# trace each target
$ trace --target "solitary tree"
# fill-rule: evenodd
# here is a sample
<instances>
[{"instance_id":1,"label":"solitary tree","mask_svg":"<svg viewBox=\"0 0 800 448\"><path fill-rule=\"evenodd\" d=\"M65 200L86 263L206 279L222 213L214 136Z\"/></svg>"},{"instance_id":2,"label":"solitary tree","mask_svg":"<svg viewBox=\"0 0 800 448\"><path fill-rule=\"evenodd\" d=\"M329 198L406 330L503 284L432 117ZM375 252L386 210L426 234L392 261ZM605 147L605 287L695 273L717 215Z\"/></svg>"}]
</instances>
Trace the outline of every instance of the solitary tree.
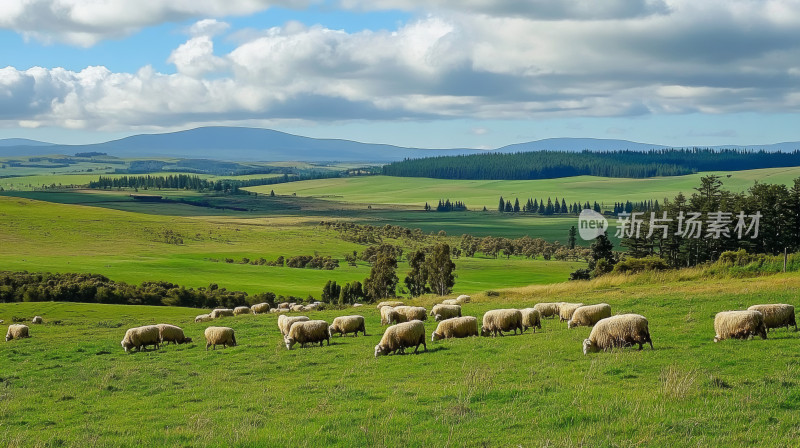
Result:
<instances>
[{"instance_id":1,"label":"solitary tree","mask_svg":"<svg viewBox=\"0 0 800 448\"><path fill-rule=\"evenodd\" d=\"M455 276L453 272L455 269L455 264L450 257L451 251L448 244L443 243L435 246L431 254L426 260L425 265L429 284L432 291L440 295L445 295L450 293L455 282Z\"/></svg>"},{"instance_id":2,"label":"solitary tree","mask_svg":"<svg viewBox=\"0 0 800 448\"><path fill-rule=\"evenodd\" d=\"M576 244L576 237L577 231L575 227L576 226L571 226L570 230L569 231L568 246L570 249L574 249Z\"/></svg>"},{"instance_id":3,"label":"solitary tree","mask_svg":"<svg viewBox=\"0 0 800 448\"><path fill-rule=\"evenodd\" d=\"M380 252L375 261L371 269L369 277L364 280L364 291L366 296L371 300L376 301L395 296L396 286L399 280L395 272L397 267L397 262L394 256L386 252Z\"/></svg>"},{"instance_id":4,"label":"solitary tree","mask_svg":"<svg viewBox=\"0 0 800 448\"><path fill-rule=\"evenodd\" d=\"M608 239L606 231L604 233L598 236L596 240L591 246L592 253L589 262L589 269L594 270L601 260L606 260L602 265L612 267L615 262L613 254L613 243Z\"/></svg>"},{"instance_id":5,"label":"solitary tree","mask_svg":"<svg viewBox=\"0 0 800 448\"><path fill-rule=\"evenodd\" d=\"M409 263L411 270L405 278L404 283L412 297L416 297L431 291L427 288L427 275L425 267L425 253L420 249L409 254Z\"/></svg>"}]
</instances>

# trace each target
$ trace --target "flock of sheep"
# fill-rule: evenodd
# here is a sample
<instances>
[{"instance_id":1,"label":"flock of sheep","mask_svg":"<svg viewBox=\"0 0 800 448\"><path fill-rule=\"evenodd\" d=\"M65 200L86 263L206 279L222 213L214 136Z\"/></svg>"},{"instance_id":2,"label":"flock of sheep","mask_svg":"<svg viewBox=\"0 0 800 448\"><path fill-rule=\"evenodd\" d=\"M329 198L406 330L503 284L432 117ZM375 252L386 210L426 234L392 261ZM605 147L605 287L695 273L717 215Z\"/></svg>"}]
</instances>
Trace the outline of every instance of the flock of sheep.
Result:
<instances>
[{"instance_id":1,"label":"flock of sheep","mask_svg":"<svg viewBox=\"0 0 800 448\"><path fill-rule=\"evenodd\" d=\"M636 314L611 315L611 306L605 303L590 305L563 302L539 303L532 308L490 310L484 314L480 330L476 316L462 316L462 304L470 302L470 296L463 295L434 306L429 313L424 307L406 306L400 301L382 302L377 305L381 318L381 325L389 325L374 351L375 357L396 353L403 354L407 348L413 347L416 354L421 344L427 352L424 322L431 314L439 324L431 336L431 342L443 339L477 336L503 336L503 332L523 333L528 329L542 328L542 318L558 318L570 328L581 326L593 327L588 338L583 341L583 354L637 345L640 351L645 343L653 347L646 317ZM330 324L323 320L312 320L305 316L288 316L287 311L306 311L319 308L319 303L309 305L281 304L275 309L265 303L247 307L238 307L234 309L215 309L211 313L198 316L194 322L202 322L227 316L246 314L281 313L278 318L278 326L287 349L291 350L298 342L303 348L308 344L330 344L331 335L337 333L343 336L361 333L366 337L365 318L359 315L339 316ZM715 342L729 338L748 339L759 336L766 340L768 329L794 326L797 331L794 306L785 304L752 305L748 310L719 312L714 318ZM135 348L140 351L151 345L156 349L161 345L171 343L180 344L193 342L180 327L168 324L156 324L127 329L121 344L126 352ZM234 331L231 327L212 326L205 329L206 350L221 345L225 347L237 345ZM8 327L6 341L30 337L28 325L14 324ZM33 324L40 324L44 321L39 315L32 319Z\"/></svg>"}]
</instances>

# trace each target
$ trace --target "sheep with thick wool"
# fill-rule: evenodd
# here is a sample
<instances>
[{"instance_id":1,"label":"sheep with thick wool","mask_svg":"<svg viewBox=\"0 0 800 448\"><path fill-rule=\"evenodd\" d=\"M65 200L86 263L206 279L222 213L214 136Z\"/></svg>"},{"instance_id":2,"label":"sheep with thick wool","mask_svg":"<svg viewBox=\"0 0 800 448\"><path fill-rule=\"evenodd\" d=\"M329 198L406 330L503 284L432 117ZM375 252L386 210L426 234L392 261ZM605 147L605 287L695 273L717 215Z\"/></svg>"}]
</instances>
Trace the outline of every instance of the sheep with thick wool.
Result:
<instances>
[{"instance_id":1,"label":"sheep with thick wool","mask_svg":"<svg viewBox=\"0 0 800 448\"><path fill-rule=\"evenodd\" d=\"M203 314L196 316L195 320L195 323L204 322L212 320L213 318L210 313L206 314Z\"/></svg>"},{"instance_id":2,"label":"sheep with thick wool","mask_svg":"<svg viewBox=\"0 0 800 448\"><path fill-rule=\"evenodd\" d=\"M37 315L33 317L32 322L34 324L41 324L43 323L43 319L42 317Z\"/></svg>"},{"instance_id":3,"label":"sheep with thick wool","mask_svg":"<svg viewBox=\"0 0 800 448\"><path fill-rule=\"evenodd\" d=\"M282 336L286 336L289 332L292 325L297 322L309 321L310 319L306 316L290 316L283 314L279 315L277 323Z\"/></svg>"},{"instance_id":4,"label":"sheep with thick wool","mask_svg":"<svg viewBox=\"0 0 800 448\"><path fill-rule=\"evenodd\" d=\"M573 328L579 326L592 326L602 319L609 317L611 317L611 306L602 302L601 304L581 306L575 310L571 318L568 322L568 328Z\"/></svg>"},{"instance_id":5,"label":"sheep with thick wool","mask_svg":"<svg viewBox=\"0 0 800 448\"><path fill-rule=\"evenodd\" d=\"M539 303L535 304L533 308L538 311L539 311L542 317L545 318L549 317L552 318L559 316L559 312L560 304L558 303L550 303L544 302L546 303Z\"/></svg>"},{"instance_id":6,"label":"sheep with thick wool","mask_svg":"<svg viewBox=\"0 0 800 448\"><path fill-rule=\"evenodd\" d=\"M522 324L524 331L532 327L535 334L536 328L542 329L541 318L541 313L537 310L533 308L526 308L519 311L522 313Z\"/></svg>"},{"instance_id":7,"label":"sheep with thick wool","mask_svg":"<svg viewBox=\"0 0 800 448\"><path fill-rule=\"evenodd\" d=\"M247 314L251 314L251 310L249 307L245 306L238 306L233 309L233 313L235 316Z\"/></svg>"},{"instance_id":8,"label":"sheep with thick wool","mask_svg":"<svg viewBox=\"0 0 800 448\"><path fill-rule=\"evenodd\" d=\"M427 311L424 307L406 306L397 306L392 309L399 315L403 317L402 323L413 320L427 321Z\"/></svg>"},{"instance_id":9,"label":"sheep with thick wool","mask_svg":"<svg viewBox=\"0 0 800 448\"><path fill-rule=\"evenodd\" d=\"M583 341L583 351L584 355L593 352L606 351L615 348L631 346L635 344L639 344L639 350L642 349L643 344L649 343L652 350L653 346L649 331L648 322L645 317L637 314L623 314L602 319L594 326L588 338Z\"/></svg>"},{"instance_id":10,"label":"sheep with thick wool","mask_svg":"<svg viewBox=\"0 0 800 448\"><path fill-rule=\"evenodd\" d=\"M761 312L753 310L745 310L741 311L726 311L715 314L714 325L715 334L714 343L726 339L752 339L753 336L759 335L763 339L767 339L767 331L764 322L764 317Z\"/></svg>"},{"instance_id":11,"label":"sheep with thick wool","mask_svg":"<svg viewBox=\"0 0 800 448\"><path fill-rule=\"evenodd\" d=\"M214 319L215 319L227 316L227 317L234 316L234 310L232 309L222 308L220 309L214 309L210 314L213 320Z\"/></svg>"},{"instance_id":12,"label":"sheep with thick wool","mask_svg":"<svg viewBox=\"0 0 800 448\"><path fill-rule=\"evenodd\" d=\"M183 330L179 327L168 324L157 324L159 331L159 340L160 344L168 344L171 342L175 344L184 344L193 342L192 338L186 337Z\"/></svg>"},{"instance_id":13,"label":"sheep with thick wool","mask_svg":"<svg viewBox=\"0 0 800 448\"><path fill-rule=\"evenodd\" d=\"M235 333L233 329L229 327L212 326L207 328L204 332L204 336L206 340L206 351L211 347L215 350L217 345L222 345L225 349L229 346L236 346L237 342L235 337Z\"/></svg>"},{"instance_id":14,"label":"sheep with thick wool","mask_svg":"<svg viewBox=\"0 0 800 448\"><path fill-rule=\"evenodd\" d=\"M559 317L561 322L569 321L572 317L575 310L584 305L583 303L574 303L560 302L559 305Z\"/></svg>"},{"instance_id":15,"label":"sheep with thick wool","mask_svg":"<svg viewBox=\"0 0 800 448\"><path fill-rule=\"evenodd\" d=\"M382 355L386 356L394 352L404 354L406 348L415 347L414 354L418 353L418 348L420 344L424 346L424 350L427 351L427 346L425 340L425 330L424 323L419 320L413 320L409 322L405 322L390 326L385 331L378 345L375 346L374 355L376 358Z\"/></svg>"},{"instance_id":16,"label":"sheep with thick wool","mask_svg":"<svg viewBox=\"0 0 800 448\"><path fill-rule=\"evenodd\" d=\"M381 325L390 325L393 320L397 320L397 314L392 306L385 305L379 309L381 318Z\"/></svg>"},{"instance_id":17,"label":"sheep with thick wool","mask_svg":"<svg viewBox=\"0 0 800 448\"><path fill-rule=\"evenodd\" d=\"M470 296L466 295L461 295L454 299L449 299L443 300L442 304L447 305L462 305L466 303L469 303L471 300Z\"/></svg>"},{"instance_id":18,"label":"sheep with thick wool","mask_svg":"<svg viewBox=\"0 0 800 448\"><path fill-rule=\"evenodd\" d=\"M462 338L474 336L478 336L477 318L472 316L464 316L462 317L455 317L440 321L436 329L432 334L431 341L435 341L448 338Z\"/></svg>"},{"instance_id":19,"label":"sheep with thick wool","mask_svg":"<svg viewBox=\"0 0 800 448\"><path fill-rule=\"evenodd\" d=\"M339 333L341 336L345 336L349 333L353 333L356 338L360 330L366 337L365 326L365 317L358 315L350 315L348 316L340 316L335 318L330 326L330 334Z\"/></svg>"},{"instance_id":20,"label":"sheep with thick wool","mask_svg":"<svg viewBox=\"0 0 800 448\"><path fill-rule=\"evenodd\" d=\"M155 349L159 348L160 341L159 334L159 328L155 325L147 325L145 326L135 327L127 330L121 344L126 353L127 352L135 347L139 351L149 345L153 345Z\"/></svg>"},{"instance_id":21,"label":"sheep with thick wool","mask_svg":"<svg viewBox=\"0 0 800 448\"><path fill-rule=\"evenodd\" d=\"M27 325L19 324L13 324L9 325L5 339L7 342L14 339L20 339L29 337L29 328Z\"/></svg>"},{"instance_id":22,"label":"sheep with thick wool","mask_svg":"<svg viewBox=\"0 0 800 448\"><path fill-rule=\"evenodd\" d=\"M504 336L503 331L509 332L513 330L515 335L518 329L521 335L524 331L522 324L522 314L520 310L516 309L498 309L488 311L484 314L481 332L482 336L496 335Z\"/></svg>"},{"instance_id":23,"label":"sheep with thick wool","mask_svg":"<svg viewBox=\"0 0 800 448\"><path fill-rule=\"evenodd\" d=\"M303 349L308 343L313 344L319 342L321 347L326 340L330 346L330 339L331 335L329 325L325 320L310 320L308 321L296 322L292 324L287 335L283 337L287 349L291 350L296 343L300 343Z\"/></svg>"},{"instance_id":24,"label":"sheep with thick wool","mask_svg":"<svg viewBox=\"0 0 800 448\"><path fill-rule=\"evenodd\" d=\"M253 315L254 314L262 314L269 313L271 309L270 304L265 302L253 305L250 309Z\"/></svg>"},{"instance_id":25,"label":"sheep with thick wool","mask_svg":"<svg viewBox=\"0 0 800 448\"><path fill-rule=\"evenodd\" d=\"M436 304L432 309L430 313L431 316L434 316L436 321L440 321L448 319L455 317L462 317L462 310L460 305Z\"/></svg>"},{"instance_id":26,"label":"sheep with thick wool","mask_svg":"<svg viewBox=\"0 0 800 448\"><path fill-rule=\"evenodd\" d=\"M382 307L387 306L394 307L399 306L403 306L405 302L399 301L382 301L377 304L377 308L379 311Z\"/></svg>"},{"instance_id":27,"label":"sheep with thick wool","mask_svg":"<svg viewBox=\"0 0 800 448\"><path fill-rule=\"evenodd\" d=\"M797 326L795 316L794 306L786 304L763 304L761 305L754 305L749 307L748 310L758 311L762 313L764 320L764 324L768 331L773 328L777 328L794 326L797 332Z\"/></svg>"}]
</instances>

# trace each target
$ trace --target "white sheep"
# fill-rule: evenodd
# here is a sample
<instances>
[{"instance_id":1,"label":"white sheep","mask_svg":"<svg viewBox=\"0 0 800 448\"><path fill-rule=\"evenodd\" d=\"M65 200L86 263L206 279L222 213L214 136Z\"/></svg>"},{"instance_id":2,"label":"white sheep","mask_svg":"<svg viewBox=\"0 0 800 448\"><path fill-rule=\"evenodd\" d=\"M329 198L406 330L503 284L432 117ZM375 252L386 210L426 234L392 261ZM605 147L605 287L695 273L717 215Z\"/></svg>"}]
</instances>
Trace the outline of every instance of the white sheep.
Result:
<instances>
[{"instance_id":1,"label":"white sheep","mask_svg":"<svg viewBox=\"0 0 800 448\"><path fill-rule=\"evenodd\" d=\"M576 309L585 305L582 303L573 303L559 302L559 317L561 322L569 321L572 317L572 315Z\"/></svg>"},{"instance_id":2,"label":"white sheep","mask_svg":"<svg viewBox=\"0 0 800 448\"><path fill-rule=\"evenodd\" d=\"M171 342L177 344L192 343L192 338L186 337L183 330L179 327L168 324L157 324L159 331L159 338L160 344L168 344Z\"/></svg>"},{"instance_id":3,"label":"white sheep","mask_svg":"<svg viewBox=\"0 0 800 448\"><path fill-rule=\"evenodd\" d=\"M714 343L728 338L740 339L752 339L753 336L758 335L763 339L767 339L766 327L764 323L764 317L761 312L752 310L744 311L726 311L717 313L714 320L714 329L716 334L714 338Z\"/></svg>"},{"instance_id":4,"label":"white sheep","mask_svg":"<svg viewBox=\"0 0 800 448\"><path fill-rule=\"evenodd\" d=\"M440 321L436 329L432 334L431 342L447 338L463 338L473 336L478 336L477 318L473 316L465 316L463 317L456 317Z\"/></svg>"},{"instance_id":5,"label":"white sheep","mask_svg":"<svg viewBox=\"0 0 800 448\"><path fill-rule=\"evenodd\" d=\"M389 306L393 307L400 306L404 305L404 303L400 301L383 301L377 304L377 309L379 310L384 306Z\"/></svg>"},{"instance_id":6,"label":"white sheep","mask_svg":"<svg viewBox=\"0 0 800 448\"><path fill-rule=\"evenodd\" d=\"M210 313L208 314L203 314L196 316L195 321L195 323L204 322L212 320L213 318Z\"/></svg>"},{"instance_id":7,"label":"white sheep","mask_svg":"<svg viewBox=\"0 0 800 448\"><path fill-rule=\"evenodd\" d=\"M29 328L27 325L19 324L13 324L9 325L7 333L5 339L7 342L13 339L18 339L31 337L29 335Z\"/></svg>"},{"instance_id":8,"label":"white sheep","mask_svg":"<svg viewBox=\"0 0 800 448\"><path fill-rule=\"evenodd\" d=\"M471 301L471 297L468 295L460 295L455 299L457 300L461 303L459 304L468 303Z\"/></svg>"},{"instance_id":9,"label":"white sheep","mask_svg":"<svg viewBox=\"0 0 800 448\"><path fill-rule=\"evenodd\" d=\"M223 308L221 309L214 309L210 314L213 320L224 316L234 316L234 310L232 309Z\"/></svg>"},{"instance_id":10,"label":"white sheep","mask_svg":"<svg viewBox=\"0 0 800 448\"><path fill-rule=\"evenodd\" d=\"M449 319L455 317L462 317L462 310L460 305L456 305L436 304L432 309L430 313L431 316L435 316L435 320L438 321Z\"/></svg>"},{"instance_id":11,"label":"white sheep","mask_svg":"<svg viewBox=\"0 0 800 448\"><path fill-rule=\"evenodd\" d=\"M287 302L283 302L278 305L279 310L280 309L288 309L290 308L290 304Z\"/></svg>"},{"instance_id":12,"label":"white sheep","mask_svg":"<svg viewBox=\"0 0 800 448\"><path fill-rule=\"evenodd\" d=\"M758 311L762 313L764 320L765 327L769 330L775 328L795 326L795 331L797 331L797 326L795 316L794 306L786 304L763 304L761 305L754 305L749 307L748 310Z\"/></svg>"},{"instance_id":13,"label":"white sheep","mask_svg":"<svg viewBox=\"0 0 800 448\"><path fill-rule=\"evenodd\" d=\"M360 330L366 337L365 326L365 317L358 315L351 315L349 316L342 316L336 317L330 327L331 334L338 333L342 336L344 336L349 333L353 333L356 338Z\"/></svg>"},{"instance_id":14,"label":"white sheep","mask_svg":"<svg viewBox=\"0 0 800 448\"><path fill-rule=\"evenodd\" d=\"M227 327L208 327L203 334L206 338L206 351L208 351L208 347L213 347L216 351L218 344L226 348L236 346L236 334L234 334L233 328Z\"/></svg>"},{"instance_id":15,"label":"white sheep","mask_svg":"<svg viewBox=\"0 0 800 448\"><path fill-rule=\"evenodd\" d=\"M379 307L381 318L381 325L390 325L392 321L397 319L397 314L392 306L386 305L380 308Z\"/></svg>"},{"instance_id":16,"label":"white sheep","mask_svg":"<svg viewBox=\"0 0 800 448\"><path fill-rule=\"evenodd\" d=\"M295 304L289 309L294 312L301 312L306 311L304 306L299 304Z\"/></svg>"},{"instance_id":17,"label":"white sheep","mask_svg":"<svg viewBox=\"0 0 800 448\"><path fill-rule=\"evenodd\" d=\"M470 296L466 295L461 295L454 299L449 299L443 300L442 304L449 305L462 305L466 303L469 303L471 299Z\"/></svg>"},{"instance_id":18,"label":"white sheep","mask_svg":"<svg viewBox=\"0 0 800 448\"><path fill-rule=\"evenodd\" d=\"M33 317L32 322L34 324L41 324L43 323L43 319L42 317L37 315L38 316Z\"/></svg>"},{"instance_id":19,"label":"white sheep","mask_svg":"<svg viewBox=\"0 0 800 448\"><path fill-rule=\"evenodd\" d=\"M404 306L397 306L392 309L399 315L404 317L404 322L414 320L427 321L427 311L424 307Z\"/></svg>"},{"instance_id":20,"label":"white sheep","mask_svg":"<svg viewBox=\"0 0 800 448\"><path fill-rule=\"evenodd\" d=\"M306 316L289 316L284 314L278 315L278 326L281 333L284 336L288 334L291 327L295 322L309 321L310 319Z\"/></svg>"},{"instance_id":21,"label":"white sheep","mask_svg":"<svg viewBox=\"0 0 800 448\"><path fill-rule=\"evenodd\" d=\"M306 344L319 342L320 346L323 346L323 342L327 341L329 347L331 334L330 333L329 324L323 320L310 320L295 323L291 325L288 333L284 338L284 343L290 351L296 342L301 344L301 348L306 346Z\"/></svg>"},{"instance_id":22,"label":"white sheep","mask_svg":"<svg viewBox=\"0 0 800 448\"><path fill-rule=\"evenodd\" d=\"M579 326L593 326L600 320L611 316L611 309L610 305L603 303L602 304L581 306L574 311L572 316L568 323L568 328L573 328Z\"/></svg>"},{"instance_id":23,"label":"white sheep","mask_svg":"<svg viewBox=\"0 0 800 448\"><path fill-rule=\"evenodd\" d=\"M542 317L545 318L549 317L553 318L559 315L559 303L550 303L544 302L546 303L539 303L535 304L533 308L540 312Z\"/></svg>"},{"instance_id":24,"label":"white sheep","mask_svg":"<svg viewBox=\"0 0 800 448\"><path fill-rule=\"evenodd\" d=\"M236 316L246 314L251 314L251 310L249 307L245 306L239 306L234 308L233 313Z\"/></svg>"},{"instance_id":25,"label":"white sheep","mask_svg":"<svg viewBox=\"0 0 800 448\"><path fill-rule=\"evenodd\" d=\"M378 345L375 346L374 355L376 357L383 355L387 355L396 351L400 354L405 354L405 348L415 347L414 354L418 353L418 348L421 343L424 347L424 351L428 351L425 340L425 330L424 323L419 320L411 320L413 321L401 323L388 327L385 331Z\"/></svg>"},{"instance_id":26,"label":"white sheep","mask_svg":"<svg viewBox=\"0 0 800 448\"><path fill-rule=\"evenodd\" d=\"M261 314L268 313L271 311L270 304L265 302L253 305L250 309L251 309L252 314Z\"/></svg>"},{"instance_id":27,"label":"white sheep","mask_svg":"<svg viewBox=\"0 0 800 448\"><path fill-rule=\"evenodd\" d=\"M588 338L583 341L583 353L585 355L591 352L607 351L616 347L625 347L638 344L641 351L643 344L649 343L652 350L653 346L648 327L648 322L646 318L637 314L622 314L602 319L594 326Z\"/></svg>"},{"instance_id":28,"label":"white sheep","mask_svg":"<svg viewBox=\"0 0 800 448\"><path fill-rule=\"evenodd\" d=\"M537 328L542 329L541 318L541 312L533 308L526 308L520 310L522 317L522 323L523 329L533 328L534 334Z\"/></svg>"},{"instance_id":29,"label":"white sheep","mask_svg":"<svg viewBox=\"0 0 800 448\"><path fill-rule=\"evenodd\" d=\"M147 325L128 329L126 332L121 344L125 351L127 352L135 347L139 352L148 345L153 345L155 349L159 348L160 341L159 336L159 328L155 325Z\"/></svg>"},{"instance_id":30,"label":"white sheep","mask_svg":"<svg viewBox=\"0 0 800 448\"><path fill-rule=\"evenodd\" d=\"M519 309L498 309L487 311L483 317L483 322L481 330L481 335L486 336L490 335L495 336L498 334L503 337L503 331L513 331L515 335L518 328L521 335L524 330L522 326L522 315Z\"/></svg>"}]
</instances>

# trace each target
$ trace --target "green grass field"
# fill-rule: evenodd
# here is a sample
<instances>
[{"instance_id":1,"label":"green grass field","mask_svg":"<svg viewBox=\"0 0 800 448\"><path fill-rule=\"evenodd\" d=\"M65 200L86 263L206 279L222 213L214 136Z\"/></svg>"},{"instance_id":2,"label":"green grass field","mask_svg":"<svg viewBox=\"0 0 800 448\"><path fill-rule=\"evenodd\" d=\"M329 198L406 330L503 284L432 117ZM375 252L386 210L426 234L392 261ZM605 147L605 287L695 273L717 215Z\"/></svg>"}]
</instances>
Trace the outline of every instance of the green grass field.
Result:
<instances>
[{"instance_id":1,"label":"green grass field","mask_svg":"<svg viewBox=\"0 0 800 448\"><path fill-rule=\"evenodd\" d=\"M427 342L427 353L373 358L373 348L383 332L377 310L372 306L351 310L310 312L309 317L330 321L337 315L360 313L366 317L368 337L333 338L332 346L285 350L273 315L241 316L200 324L192 322L199 310L182 308L51 303L0 304L0 318L44 316L45 325L30 325L32 338L0 343L0 444L8 446L296 446L300 447L407 446L558 446L659 447L678 446L775 447L794 446L800 433L800 338L795 331L773 330L767 340L712 342L714 313L764 302L796 303L800 279L794 274L743 279L686 278L673 274L656 276L614 277L595 281L501 291L500 298L476 294L463 313L480 317L492 308L529 306L540 301L579 300L586 303L609 302L614 313L636 312L648 317L655 350L624 350L583 356L580 343L591 331L587 328L567 329L565 323L545 319L542 331L516 336ZM127 327L166 321L183 327L194 343L131 354L124 353L119 343ZM236 330L238 347L205 351L202 333L210 325L230 326ZM425 298L418 303L429 307L435 299ZM436 323L426 322L427 338Z\"/></svg>"}]
</instances>

